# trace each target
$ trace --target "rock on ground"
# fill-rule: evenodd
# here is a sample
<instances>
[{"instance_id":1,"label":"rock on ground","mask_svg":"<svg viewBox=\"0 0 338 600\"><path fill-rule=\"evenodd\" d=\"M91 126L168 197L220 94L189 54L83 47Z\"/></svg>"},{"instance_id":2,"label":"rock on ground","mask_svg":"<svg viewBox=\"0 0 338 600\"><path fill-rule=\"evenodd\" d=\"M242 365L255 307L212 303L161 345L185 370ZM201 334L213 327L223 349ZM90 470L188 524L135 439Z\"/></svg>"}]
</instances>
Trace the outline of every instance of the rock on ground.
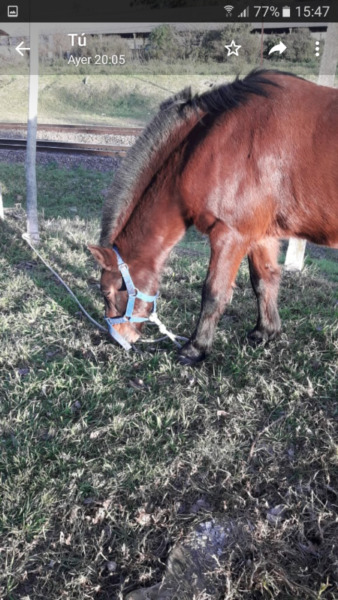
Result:
<instances>
[{"instance_id":1,"label":"rock on ground","mask_svg":"<svg viewBox=\"0 0 338 600\"><path fill-rule=\"evenodd\" d=\"M221 559L223 565L226 558L240 541L250 537L251 527L249 523L241 524L234 521L220 521L212 519L197 526L187 537L183 542L176 545L169 555L167 566L163 581L147 589L138 589L127 594L125 600L206 600L210 598L216 599L218 593L215 578L215 573L219 568Z\"/></svg>"}]
</instances>

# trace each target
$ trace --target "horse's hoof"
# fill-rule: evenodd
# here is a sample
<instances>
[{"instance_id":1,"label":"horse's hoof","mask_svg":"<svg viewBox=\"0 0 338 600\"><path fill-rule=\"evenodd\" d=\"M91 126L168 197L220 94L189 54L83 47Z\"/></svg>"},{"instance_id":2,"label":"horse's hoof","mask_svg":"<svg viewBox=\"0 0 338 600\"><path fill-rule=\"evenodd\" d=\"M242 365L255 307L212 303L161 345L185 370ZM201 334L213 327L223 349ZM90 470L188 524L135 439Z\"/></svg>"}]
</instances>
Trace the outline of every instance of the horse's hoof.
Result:
<instances>
[{"instance_id":1,"label":"horse's hoof","mask_svg":"<svg viewBox=\"0 0 338 600\"><path fill-rule=\"evenodd\" d=\"M265 343L272 340L278 335L279 331L269 331L257 329L255 328L247 334L248 339L251 344L253 345L257 345L263 343Z\"/></svg>"},{"instance_id":2,"label":"horse's hoof","mask_svg":"<svg viewBox=\"0 0 338 600\"><path fill-rule=\"evenodd\" d=\"M189 342L179 351L178 360L182 365L189 366L193 366L205 359L206 353L194 347L192 343Z\"/></svg>"},{"instance_id":3,"label":"horse's hoof","mask_svg":"<svg viewBox=\"0 0 338 600\"><path fill-rule=\"evenodd\" d=\"M179 355L178 358L178 362L183 366L194 366L204 359L202 358L194 358L181 355Z\"/></svg>"}]
</instances>

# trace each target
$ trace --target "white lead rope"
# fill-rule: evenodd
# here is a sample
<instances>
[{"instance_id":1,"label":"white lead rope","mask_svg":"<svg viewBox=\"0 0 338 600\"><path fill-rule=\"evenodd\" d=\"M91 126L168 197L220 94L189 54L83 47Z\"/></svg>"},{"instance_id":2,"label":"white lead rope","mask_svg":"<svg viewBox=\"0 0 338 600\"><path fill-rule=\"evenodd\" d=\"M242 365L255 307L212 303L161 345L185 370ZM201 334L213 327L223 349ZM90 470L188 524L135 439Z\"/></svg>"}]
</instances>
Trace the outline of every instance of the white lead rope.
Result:
<instances>
[{"instance_id":1,"label":"white lead rope","mask_svg":"<svg viewBox=\"0 0 338 600\"><path fill-rule=\"evenodd\" d=\"M91 323L104 333L108 333L108 329L100 324L90 316L69 287L58 274L45 260L35 247L32 244L27 233L23 233L22 237L45 265L65 288ZM187 342L187 338L181 336L177 336L168 330L158 317L156 313L152 313L149 317L149 321L157 325L161 333L163 333L165 337L151 340L140 340L140 342L149 343L157 343L166 339L166 337L170 338L177 347L182 348L181 344L176 339L180 339Z\"/></svg>"},{"instance_id":2,"label":"white lead rope","mask_svg":"<svg viewBox=\"0 0 338 600\"><path fill-rule=\"evenodd\" d=\"M27 233L22 233L22 237L28 244L31 248L37 255L44 264L53 274L58 280L66 289L78 305L81 310L90 321L103 332L108 332L107 328L101 325L91 317L79 301L75 295L69 287L52 267L46 262L42 256L38 251L31 243L29 237Z\"/></svg>"},{"instance_id":3,"label":"white lead rope","mask_svg":"<svg viewBox=\"0 0 338 600\"><path fill-rule=\"evenodd\" d=\"M188 341L186 340L188 339L180 336L177 336L168 330L165 325L161 322L157 315L158 314L154 312L150 314L148 318L150 322L156 324L160 332L173 341L173 342L178 348L182 348L181 344L177 341L177 338L180 339ZM165 339L165 337L163 338L159 338L161 339Z\"/></svg>"}]
</instances>

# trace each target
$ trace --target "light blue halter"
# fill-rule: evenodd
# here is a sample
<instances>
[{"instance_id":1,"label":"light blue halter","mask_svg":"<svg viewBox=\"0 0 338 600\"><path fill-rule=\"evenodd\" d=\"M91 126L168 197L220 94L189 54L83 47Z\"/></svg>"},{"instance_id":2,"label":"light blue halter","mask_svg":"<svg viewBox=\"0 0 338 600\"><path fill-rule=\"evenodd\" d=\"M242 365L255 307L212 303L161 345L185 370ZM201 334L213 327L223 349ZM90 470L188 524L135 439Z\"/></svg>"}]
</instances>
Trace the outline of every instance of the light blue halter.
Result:
<instances>
[{"instance_id":1,"label":"light blue halter","mask_svg":"<svg viewBox=\"0 0 338 600\"><path fill-rule=\"evenodd\" d=\"M133 316L134 306L136 298L146 302L153 302L153 307L151 313L156 313L156 300L158 297L159 293L151 296L139 291L135 286L130 275L128 265L123 260L116 246L114 244L112 248L116 255L118 267L124 281L128 295L127 305L124 315L119 317L104 317L107 323L110 335L128 352L133 346L115 330L114 325L122 323L139 323L149 321L149 317L141 317Z\"/></svg>"}]
</instances>

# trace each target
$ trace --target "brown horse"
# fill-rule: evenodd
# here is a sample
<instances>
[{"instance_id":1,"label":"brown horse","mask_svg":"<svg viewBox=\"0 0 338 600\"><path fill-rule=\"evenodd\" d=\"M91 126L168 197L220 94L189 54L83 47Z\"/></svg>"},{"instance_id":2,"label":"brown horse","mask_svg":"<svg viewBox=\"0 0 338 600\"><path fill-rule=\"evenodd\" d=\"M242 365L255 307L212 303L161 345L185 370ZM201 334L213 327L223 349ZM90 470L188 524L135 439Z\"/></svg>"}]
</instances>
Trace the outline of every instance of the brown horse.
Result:
<instances>
[{"instance_id":1,"label":"brown horse","mask_svg":"<svg viewBox=\"0 0 338 600\"><path fill-rule=\"evenodd\" d=\"M103 209L100 246L88 246L102 268L101 287L105 300L107 318L124 315L128 297L125 280L117 264L117 255L112 247L114 243L123 261L128 264L133 284L145 294L155 294L164 264L171 250L192 224L204 234L208 234L211 248L211 259L203 289L201 311L195 331L180 353L181 363L192 364L202 360L210 349L216 325L231 295L237 271L244 256L248 255L251 281L258 303L258 322L249 337L257 341L272 339L281 329L277 303L280 272L277 262L279 238L297 237L338 248L338 91L317 85L286 73L260 70L230 84L226 84L194 97L188 88L161 105L160 110L130 150L124 162L118 171ZM143 325L126 317L113 327L121 336L131 342L137 341ZM137 296L134 315L145 318L152 308L150 303Z\"/></svg>"}]
</instances>

